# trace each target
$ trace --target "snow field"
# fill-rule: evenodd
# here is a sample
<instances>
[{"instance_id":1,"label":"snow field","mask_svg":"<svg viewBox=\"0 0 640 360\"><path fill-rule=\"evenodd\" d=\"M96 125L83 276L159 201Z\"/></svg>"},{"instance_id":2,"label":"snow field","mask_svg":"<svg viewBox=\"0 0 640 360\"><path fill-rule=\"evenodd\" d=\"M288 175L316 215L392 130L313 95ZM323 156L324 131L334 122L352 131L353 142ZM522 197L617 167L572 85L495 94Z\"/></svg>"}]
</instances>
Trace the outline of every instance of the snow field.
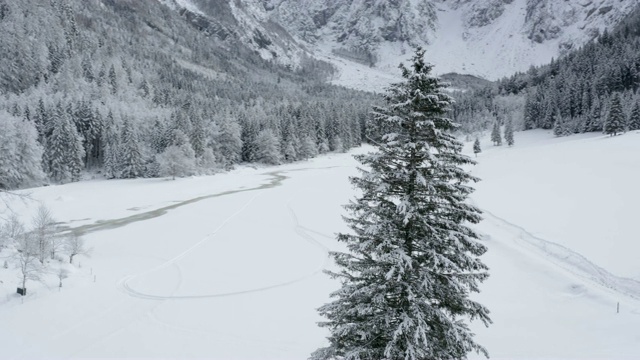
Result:
<instances>
[{"instance_id":1,"label":"snow field","mask_svg":"<svg viewBox=\"0 0 640 360\"><path fill-rule=\"evenodd\" d=\"M121 358L306 359L312 351L325 344L326 331L315 325L321 319L315 309L328 301L330 293L340 285L319 271L332 267L326 250L344 250L334 239L335 233L345 231L342 206L355 195L347 177L358 174L350 154L331 154L306 162L264 169L243 168L229 173L171 181L148 179L121 181L95 181L29 190L32 197L50 206L55 217L75 227L157 210L177 203L182 205L119 227L90 228L84 239L95 249L92 258L78 258L82 265L60 291L34 282L28 283L29 295L22 301L15 293L15 272L0 269L0 358L16 359L57 358ZM494 324L488 328L478 323L471 324L479 342L488 349L493 359L587 358L632 359L640 355L640 301L624 294L635 290L616 283L623 275L619 269L633 269L627 253L637 250L636 243L619 240L620 252L609 249L611 244L586 235L580 226L591 226L591 233L615 227L618 233L634 234L632 227L607 214L631 211L638 195L633 187L624 188L624 196L615 195L616 188L602 188L602 182L633 176L639 134L629 133L615 138L587 135L556 139L544 131L517 133L515 147L492 147L485 138L473 173L482 178L471 200L486 212L484 221L475 227L490 250L484 257L492 275L474 297L490 309ZM587 199L601 199L600 222L593 220ZM575 251L612 277L595 276L594 268L576 261ZM585 177L579 170L589 166L600 158L598 176ZM584 201L580 212L566 214L566 206L573 201ZM29 217L27 206L17 201L12 207ZM610 252L616 263L590 255ZM618 153L617 165L609 165L604 159ZM565 247L544 246L544 241L558 243ZM572 187L590 190L588 197Z\"/></svg>"},{"instance_id":2,"label":"snow field","mask_svg":"<svg viewBox=\"0 0 640 360\"><path fill-rule=\"evenodd\" d=\"M13 285L4 288L14 309L1 316L2 323L11 324L46 322L52 330L30 334L28 326L6 338L16 337L27 341L28 347L8 346L20 342L8 342L5 354L19 358L64 357L131 357L144 356L181 358L185 356L224 358L303 358L324 340L323 332L315 324L319 319L314 310L327 300L333 284L321 272L328 263L327 249L323 242L333 240L332 230L341 228L340 205L335 206L331 216L323 216L315 222L318 207L323 210L349 196L349 186L334 186L330 192L326 186L347 182L346 177L336 176L335 172L345 172L343 167L323 169L324 163L332 164L336 161L329 156L311 162L280 168L284 170L312 166L309 170L291 172L296 178L286 179L294 188L266 187L260 191L250 190L202 200L167 212L162 216L116 228L88 233L85 237L95 251L92 260L82 259L84 272L89 270L98 277L94 284L90 278L72 289L64 288L60 295L67 295L65 304L29 296L22 306L11 293ZM217 183L217 192L224 193L252 182L253 187L273 183L272 169L241 169L225 182ZM138 193L144 211L151 211L168 203L166 184L191 188L191 197L211 188L198 188L201 178L162 181L162 194L155 201ZM67 199L84 199L86 206L105 195L103 191L90 192L84 187L70 186L63 197ZM112 201L100 203L107 208L94 213L120 216L128 210L113 196ZM67 201L66 219L54 214L63 221L75 216L77 202ZM57 198L49 188L32 190L33 198L41 190L44 197ZM37 294L48 292L32 281L27 287ZM172 199L182 202L187 199L174 193ZM277 338L264 338L265 334L278 334ZM312 177L320 183L306 184ZM291 310L303 307L303 312ZM42 314L55 308L51 314Z\"/></svg>"},{"instance_id":3,"label":"snow field","mask_svg":"<svg viewBox=\"0 0 640 360\"><path fill-rule=\"evenodd\" d=\"M473 197L474 202L485 210L484 221L476 227L485 237L489 250L485 257L491 276L477 296L479 301L490 306L494 323L490 328L475 327L480 343L486 343L493 358L543 358L636 359L640 353L640 278L625 278L620 270L637 268L637 257L629 256L629 252L637 252L639 245L631 240L634 222L621 221L616 214L634 215L632 206L640 195L633 187L610 187L605 185L631 176L638 168L636 159L638 134L630 133L614 138L590 134L555 139L548 131L517 132L515 147L494 147L487 138L482 142L483 152L479 154L473 173L482 178ZM615 243L599 241L599 235L613 229L619 236ZM616 313L619 302L621 313ZM609 158L618 159L611 164ZM594 207L602 210L594 213Z\"/></svg>"},{"instance_id":4,"label":"snow field","mask_svg":"<svg viewBox=\"0 0 640 360\"><path fill-rule=\"evenodd\" d=\"M640 193L637 189L637 181L640 177L640 159L636 156L640 146L640 132L631 132L622 136L612 137L596 134L584 134L561 138L554 138L549 131L528 131L516 133L516 145L512 148L492 146L487 138L482 144L483 151L478 157L479 164L472 172L483 180L477 184L473 197L480 206L509 221L526 229L534 235L570 248L618 276L640 279L640 268L637 255L640 251L640 244L636 235L638 213L637 206L640 202Z\"/></svg>"}]
</instances>

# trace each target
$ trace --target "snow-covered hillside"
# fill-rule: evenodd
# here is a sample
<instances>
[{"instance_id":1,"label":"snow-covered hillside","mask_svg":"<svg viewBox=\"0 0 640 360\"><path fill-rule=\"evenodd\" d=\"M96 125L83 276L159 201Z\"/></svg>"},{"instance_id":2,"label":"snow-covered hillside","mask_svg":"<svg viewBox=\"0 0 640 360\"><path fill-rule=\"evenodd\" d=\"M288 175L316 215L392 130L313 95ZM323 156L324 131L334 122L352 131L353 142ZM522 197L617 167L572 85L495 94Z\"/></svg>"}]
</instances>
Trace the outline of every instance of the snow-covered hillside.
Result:
<instances>
[{"instance_id":1,"label":"snow-covered hillside","mask_svg":"<svg viewBox=\"0 0 640 360\"><path fill-rule=\"evenodd\" d=\"M255 2L247 1L174 0L157 0L162 4L183 14L186 19L194 24L198 29L212 28L224 38L230 37L241 42L245 46L259 54L264 59L295 68L299 66L303 56L311 56L304 44L298 41L278 23L271 21L261 5Z\"/></svg>"},{"instance_id":2,"label":"snow-covered hillside","mask_svg":"<svg viewBox=\"0 0 640 360\"><path fill-rule=\"evenodd\" d=\"M214 176L171 180L157 179L90 181L28 190L34 202L12 201L11 208L28 218L35 202L48 205L56 218L68 226L82 229L86 241L94 250L92 258L81 257L60 292L55 283L28 282L29 294L23 300L14 293L18 282L11 258L9 269L0 268L0 358L28 359L43 358L134 357L238 359L303 359L324 343L325 330L316 327L316 308L328 301L328 293L339 286L320 271L331 266L326 252L343 247L333 239L336 232L346 231L341 207L355 194L346 177L358 174L350 154L331 154L310 161L270 168L245 168ZM477 227L490 251L484 257L492 275L476 297L492 311L493 326L486 328L476 323L473 328L494 359L579 358L634 359L640 352L637 329L640 323L640 275L636 266L640 243L634 240L634 207L640 200L640 193L633 181L638 178L640 133L629 133L614 138L590 135L556 138L545 131L517 133L515 147L492 147L486 139L473 172L482 178L472 199L485 213L485 220Z\"/></svg>"},{"instance_id":3,"label":"snow-covered hillside","mask_svg":"<svg viewBox=\"0 0 640 360\"><path fill-rule=\"evenodd\" d=\"M520 71L525 71L532 65L544 64L573 48L577 48L606 28L613 27L638 4L635 0L560 1L554 0L473 0L398 1L320 0L245 0L245 2L260 2L273 19L298 37L312 44L318 45L318 49L339 54L345 58L365 63L375 61L377 69L394 73L399 62L411 54L410 46L426 45L428 59L435 64L439 73L455 72L473 74L493 80Z\"/></svg>"}]
</instances>

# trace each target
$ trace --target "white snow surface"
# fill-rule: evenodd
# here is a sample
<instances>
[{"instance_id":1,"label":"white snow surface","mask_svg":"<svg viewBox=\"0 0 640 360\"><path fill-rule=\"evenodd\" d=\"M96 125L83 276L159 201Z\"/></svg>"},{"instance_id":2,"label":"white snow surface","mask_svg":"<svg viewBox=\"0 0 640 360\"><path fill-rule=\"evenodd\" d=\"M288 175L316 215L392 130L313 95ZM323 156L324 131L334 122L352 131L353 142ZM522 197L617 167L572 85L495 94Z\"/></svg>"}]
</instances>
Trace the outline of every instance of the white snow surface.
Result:
<instances>
[{"instance_id":1,"label":"white snow surface","mask_svg":"<svg viewBox=\"0 0 640 360\"><path fill-rule=\"evenodd\" d=\"M314 310L329 300L329 293L340 285L320 272L333 266L327 255L328 250L344 250L333 235L348 230L342 220L343 205L356 194L347 178L357 174L356 163L349 154L330 154L310 161L269 168L246 167L224 174L175 180L153 179L85 182L26 190L34 201L9 201L12 209L27 219L40 201L49 206L57 219L72 227L85 226L87 243L94 248L93 257L77 259L81 264L60 290L52 283L28 282L28 296L22 299L14 293L18 281L14 270L0 268L0 359L119 358L306 359L312 351L325 344L327 332L314 324L321 319ZM633 181L638 179L640 134L632 132L615 138L587 135L556 139L545 131L517 133L515 147L492 147L485 138L473 173L483 178L471 200L485 211L485 220L476 227L490 251L484 257L492 275L474 298L489 307L494 324L488 328L474 322L472 328L494 359L588 358L593 359L635 359L640 353L640 271L637 266L640 243L634 239L634 208L640 201L640 192ZM367 146L354 152L372 150Z\"/></svg>"},{"instance_id":2,"label":"white snow surface","mask_svg":"<svg viewBox=\"0 0 640 360\"><path fill-rule=\"evenodd\" d=\"M191 12L202 15L203 14L201 10L193 3L189 0L159 0L161 3L173 9L180 8L185 9Z\"/></svg>"}]
</instances>

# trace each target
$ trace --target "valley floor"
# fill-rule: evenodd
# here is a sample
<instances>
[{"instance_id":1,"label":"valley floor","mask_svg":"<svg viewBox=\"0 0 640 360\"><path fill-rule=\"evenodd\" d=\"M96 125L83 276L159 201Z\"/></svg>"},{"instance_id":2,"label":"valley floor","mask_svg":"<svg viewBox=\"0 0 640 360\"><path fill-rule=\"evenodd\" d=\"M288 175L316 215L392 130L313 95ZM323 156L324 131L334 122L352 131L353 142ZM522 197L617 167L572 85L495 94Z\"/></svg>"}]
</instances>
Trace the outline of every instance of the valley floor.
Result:
<instances>
[{"instance_id":1,"label":"valley floor","mask_svg":"<svg viewBox=\"0 0 640 360\"><path fill-rule=\"evenodd\" d=\"M321 319L314 310L329 300L328 294L339 286L320 271L332 266L327 251L342 248L334 239L335 233L347 230L342 220L342 206L355 194L347 177L357 175L356 163L349 154L331 154L308 162L262 169L244 168L226 174L169 181L160 179L93 181L28 190L32 198L48 205L56 218L68 226L83 229L87 243L94 248L92 257L79 259L80 265L59 292L54 283L28 283L29 295L23 300L13 293L17 284L15 271L0 268L0 358L14 359L49 358L125 357L243 359L304 359L325 341L326 332L314 324ZM476 298L492 310L493 326L473 325L478 340L494 358L637 358L640 353L640 273L637 262L640 244L634 240L634 207L640 199L640 190L631 186L637 175L640 134L631 133L615 138L580 136L558 139L545 132L516 133L516 146L495 148L486 143L473 172L482 178L472 199L485 213L485 220L477 227L489 249L483 260L491 267L491 276ZM34 204L15 201L11 208L27 218Z\"/></svg>"}]
</instances>

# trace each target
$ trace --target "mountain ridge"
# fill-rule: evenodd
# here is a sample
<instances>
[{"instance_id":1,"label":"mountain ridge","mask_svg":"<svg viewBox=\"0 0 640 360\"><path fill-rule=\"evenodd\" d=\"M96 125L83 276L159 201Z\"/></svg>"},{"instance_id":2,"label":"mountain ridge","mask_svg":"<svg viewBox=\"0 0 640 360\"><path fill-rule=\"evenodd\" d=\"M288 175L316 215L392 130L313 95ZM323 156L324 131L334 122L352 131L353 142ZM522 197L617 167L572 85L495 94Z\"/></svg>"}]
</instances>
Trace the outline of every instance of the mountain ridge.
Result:
<instances>
[{"instance_id":1,"label":"mountain ridge","mask_svg":"<svg viewBox=\"0 0 640 360\"><path fill-rule=\"evenodd\" d=\"M340 58L374 67L384 72L397 74L397 63L407 60L412 48L420 45L427 49L427 56L439 73L453 72L470 74L493 80L526 70L533 65L541 65L561 56L593 39L605 30L616 25L637 5L635 0L580 0L571 2L548 0L436 0L426 1L404 0L236 0L225 2L206 0L159 0L163 2L171 1L190 10L201 11L211 17L216 17L215 13L205 10L213 4L233 8L233 17L241 22L239 26L245 40L264 58L294 67L302 55L311 53L319 57Z\"/></svg>"}]
</instances>

